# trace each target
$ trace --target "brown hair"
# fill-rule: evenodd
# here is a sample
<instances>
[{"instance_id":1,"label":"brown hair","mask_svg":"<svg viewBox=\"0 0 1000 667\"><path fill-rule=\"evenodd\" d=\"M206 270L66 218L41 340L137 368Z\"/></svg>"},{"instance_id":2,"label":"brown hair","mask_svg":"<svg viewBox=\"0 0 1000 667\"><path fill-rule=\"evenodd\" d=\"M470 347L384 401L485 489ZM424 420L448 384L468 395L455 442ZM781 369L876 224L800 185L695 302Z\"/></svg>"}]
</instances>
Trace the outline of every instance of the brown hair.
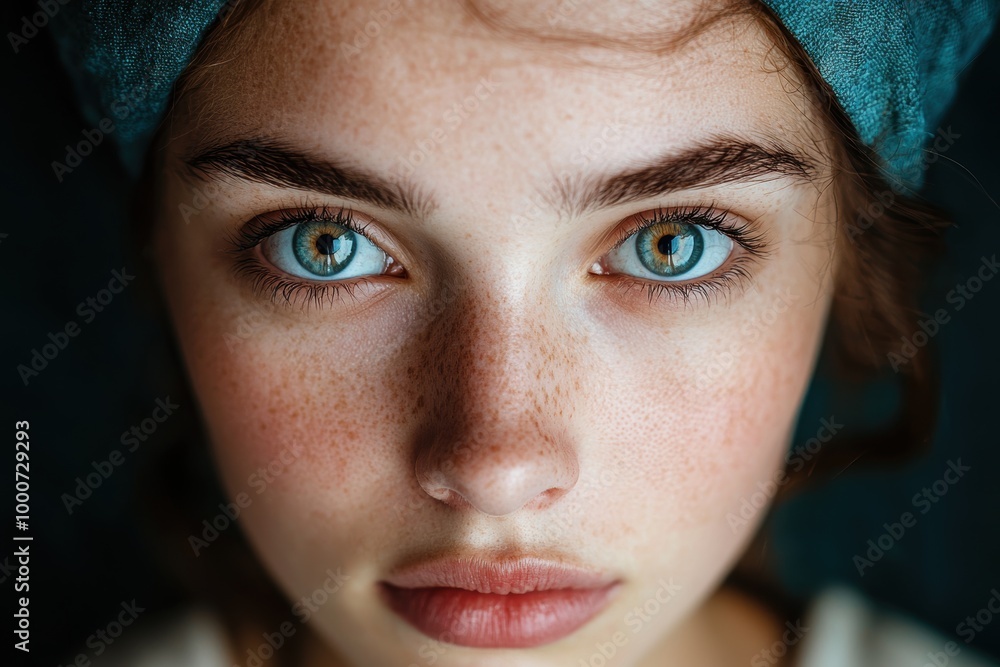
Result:
<instances>
[{"instance_id":1,"label":"brown hair","mask_svg":"<svg viewBox=\"0 0 1000 667\"><path fill-rule=\"evenodd\" d=\"M919 315L918 300L923 268L942 251L941 231L949 224L942 212L915 196L897 194L879 169L879 156L859 139L855 128L802 46L790 35L777 16L759 0L732 2L698 18L678 36L639 43L595 35L529 31L507 22L505 16L470 0L465 0L468 13L495 30L521 37L619 49L643 48L656 55L680 47L709 26L742 15L751 15L775 44L777 59L793 86L804 85L828 133L834 137L834 187L838 216L834 294L823 355L823 367L852 387L886 372L888 356L902 338L911 335ZM162 553L195 598L205 599L219 609L238 645L257 646L261 634L289 619L288 603L254 557L237 529L226 531L192 566L185 536L201 519L213 515L222 493L215 482L204 439L187 435L165 452L165 459L154 467L151 483L142 485L160 530ZM901 407L889 427L876 433L858 433L823 449L779 490L778 503L807 484L815 485L852 465L894 464L920 453L928 444L936 418L938 384L931 349L928 345L906 364L894 378L900 388ZM259 3L255 0L237 1L211 31L175 88L175 97L205 83L211 63L206 55L236 34L242 21ZM781 601L780 586L767 586L769 573L753 544L728 583L752 589L775 605ZM137 194L135 220L147 221L149 204L155 197L155 151L151 151ZM295 648L287 648L271 662L296 664ZM138 222L137 239L148 238L148 225ZM194 420L184 426L188 433L204 433ZM187 386L178 378L178 392ZM187 493L175 493L180 484Z\"/></svg>"},{"instance_id":2,"label":"brown hair","mask_svg":"<svg viewBox=\"0 0 1000 667\"><path fill-rule=\"evenodd\" d=\"M838 379L855 387L892 369L889 356L898 350L900 339L911 337L920 315L919 300L927 267L944 252L943 232L951 223L943 211L914 194L898 194L882 172L878 155L861 141L852 122L804 49L786 30L776 15L758 0L752 2L760 22L804 80L832 135L844 140L835 147L834 190L839 211L837 249L840 260L836 268L834 296L826 340L826 366ZM928 445L935 424L938 398L938 379L931 346L927 346L897 372L902 406L893 425L877 433L856 436L824 451L807 476L813 484L863 457L866 465L897 464L922 451ZM794 491L804 479L793 477L786 491Z\"/></svg>"},{"instance_id":3,"label":"brown hair","mask_svg":"<svg viewBox=\"0 0 1000 667\"><path fill-rule=\"evenodd\" d=\"M807 52L762 0L751 0L751 11L807 87L829 134L842 140L835 147L834 191L838 210L837 262L833 298L820 370L840 383L842 391L854 393L853 410L860 413L860 390L871 380L890 376L898 388L899 409L884 428L839 436L796 472L786 470L789 480L779 488L774 501L778 505L805 488L815 488L845 471L898 466L926 452L937 421L939 382L933 344L920 349L908 363L895 369L889 360L898 350L901 339L912 337L920 315L919 301L927 268L944 253L943 233L951 224L945 212L914 194L899 194L880 169L881 158L859 138L855 127ZM766 601L785 618L801 618L804 601L791 598L781 585L770 559L765 523L725 582ZM805 443L793 443L793 452Z\"/></svg>"}]
</instances>

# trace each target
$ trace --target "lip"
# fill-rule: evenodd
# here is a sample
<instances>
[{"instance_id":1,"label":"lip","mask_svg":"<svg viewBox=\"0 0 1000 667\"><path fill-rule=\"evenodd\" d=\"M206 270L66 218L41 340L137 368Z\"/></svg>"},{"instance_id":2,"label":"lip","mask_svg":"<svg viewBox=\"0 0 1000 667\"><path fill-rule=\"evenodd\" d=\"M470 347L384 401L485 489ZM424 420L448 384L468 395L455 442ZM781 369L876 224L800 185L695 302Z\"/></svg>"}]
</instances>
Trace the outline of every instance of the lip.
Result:
<instances>
[{"instance_id":1,"label":"lip","mask_svg":"<svg viewBox=\"0 0 1000 667\"><path fill-rule=\"evenodd\" d=\"M420 563L395 570L379 584L381 598L392 610L420 632L434 639L463 646L483 648L530 648L553 642L570 634L585 624L607 606L621 583L604 573L536 558L496 560L483 558L450 558Z\"/></svg>"}]
</instances>

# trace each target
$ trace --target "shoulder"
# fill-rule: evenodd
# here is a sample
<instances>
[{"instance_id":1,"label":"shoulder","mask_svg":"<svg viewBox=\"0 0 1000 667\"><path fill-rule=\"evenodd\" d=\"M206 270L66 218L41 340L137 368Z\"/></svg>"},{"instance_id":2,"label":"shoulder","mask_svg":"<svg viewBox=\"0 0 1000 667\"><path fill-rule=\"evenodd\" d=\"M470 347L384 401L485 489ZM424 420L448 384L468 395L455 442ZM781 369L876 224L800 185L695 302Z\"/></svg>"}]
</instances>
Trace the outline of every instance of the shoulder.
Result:
<instances>
[{"instance_id":1,"label":"shoulder","mask_svg":"<svg viewBox=\"0 0 1000 667\"><path fill-rule=\"evenodd\" d=\"M835 587L823 591L810 605L804 621L804 632L796 667L918 667L922 666L975 667L1000 667L1000 663L992 661L964 643L947 637L915 620L880 607L849 588Z\"/></svg>"},{"instance_id":2,"label":"shoulder","mask_svg":"<svg viewBox=\"0 0 1000 667\"><path fill-rule=\"evenodd\" d=\"M105 653L91 662L94 667L228 667L232 664L230 650L225 631L217 616L204 609L195 608L186 610L156 621L145 627L136 627L134 633L111 645Z\"/></svg>"}]
</instances>

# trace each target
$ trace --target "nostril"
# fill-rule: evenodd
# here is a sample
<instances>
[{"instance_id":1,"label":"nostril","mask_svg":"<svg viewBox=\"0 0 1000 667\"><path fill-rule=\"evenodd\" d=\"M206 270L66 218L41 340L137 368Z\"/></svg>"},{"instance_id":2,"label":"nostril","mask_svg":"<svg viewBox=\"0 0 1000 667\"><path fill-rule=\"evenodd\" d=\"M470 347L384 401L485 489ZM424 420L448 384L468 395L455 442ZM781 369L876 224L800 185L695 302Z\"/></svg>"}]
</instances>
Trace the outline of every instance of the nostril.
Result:
<instances>
[{"instance_id":1,"label":"nostril","mask_svg":"<svg viewBox=\"0 0 1000 667\"><path fill-rule=\"evenodd\" d=\"M440 484L420 484L428 496L445 504L456 509L468 509L473 507L465 497L461 493L456 490Z\"/></svg>"},{"instance_id":2,"label":"nostril","mask_svg":"<svg viewBox=\"0 0 1000 667\"><path fill-rule=\"evenodd\" d=\"M532 499L523 507L526 509L543 509L553 504L568 492L569 488L551 488Z\"/></svg>"},{"instance_id":3,"label":"nostril","mask_svg":"<svg viewBox=\"0 0 1000 667\"><path fill-rule=\"evenodd\" d=\"M539 433L537 423L527 427L522 423L479 436L471 447L467 437L431 439L417 453L414 472L419 485L428 496L455 509L471 508L489 516L504 516L522 509L541 510L547 508L573 488L579 475L579 464L570 437L553 437L548 433Z\"/></svg>"},{"instance_id":4,"label":"nostril","mask_svg":"<svg viewBox=\"0 0 1000 667\"><path fill-rule=\"evenodd\" d=\"M416 477L419 485L429 497L457 509L471 507L467 499L463 497L461 493L449 483L445 475L440 470L422 471L418 462Z\"/></svg>"},{"instance_id":5,"label":"nostril","mask_svg":"<svg viewBox=\"0 0 1000 667\"><path fill-rule=\"evenodd\" d=\"M521 482L504 484L502 480L495 480L493 484L466 485L457 480L436 480L438 475L426 477L419 483L427 495L454 509L474 509L489 516L503 516L521 509L540 510L548 507L568 492L569 488L552 488L539 492L537 486L526 486Z\"/></svg>"}]
</instances>

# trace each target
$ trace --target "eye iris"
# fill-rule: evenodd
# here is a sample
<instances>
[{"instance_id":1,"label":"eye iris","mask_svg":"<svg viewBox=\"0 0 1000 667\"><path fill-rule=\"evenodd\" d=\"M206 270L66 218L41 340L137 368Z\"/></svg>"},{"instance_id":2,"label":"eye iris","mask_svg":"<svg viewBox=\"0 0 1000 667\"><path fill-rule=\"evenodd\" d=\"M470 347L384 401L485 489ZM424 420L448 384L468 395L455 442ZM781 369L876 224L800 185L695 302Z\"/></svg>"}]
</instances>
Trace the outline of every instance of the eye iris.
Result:
<instances>
[{"instance_id":1,"label":"eye iris","mask_svg":"<svg viewBox=\"0 0 1000 667\"><path fill-rule=\"evenodd\" d=\"M299 224L292 239L294 255L303 268L318 276L329 276L337 274L349 264L357 249L357 243L353 231L329 221L312 221Z\"/></svg>"},{"instance_id":2,"label":"eye iris","mask_svg":"<svg viewBox=\"0 0 1000 667\"><path fill-rule=\"evenodd\" d=\"M636 235L636 249L640 260L646 268L655 273L668 276L680 275L692 269L700 260L704 250L704 240L697 226L680 223L659 223L646 228Z\"/></svg>"}]
</instances>

